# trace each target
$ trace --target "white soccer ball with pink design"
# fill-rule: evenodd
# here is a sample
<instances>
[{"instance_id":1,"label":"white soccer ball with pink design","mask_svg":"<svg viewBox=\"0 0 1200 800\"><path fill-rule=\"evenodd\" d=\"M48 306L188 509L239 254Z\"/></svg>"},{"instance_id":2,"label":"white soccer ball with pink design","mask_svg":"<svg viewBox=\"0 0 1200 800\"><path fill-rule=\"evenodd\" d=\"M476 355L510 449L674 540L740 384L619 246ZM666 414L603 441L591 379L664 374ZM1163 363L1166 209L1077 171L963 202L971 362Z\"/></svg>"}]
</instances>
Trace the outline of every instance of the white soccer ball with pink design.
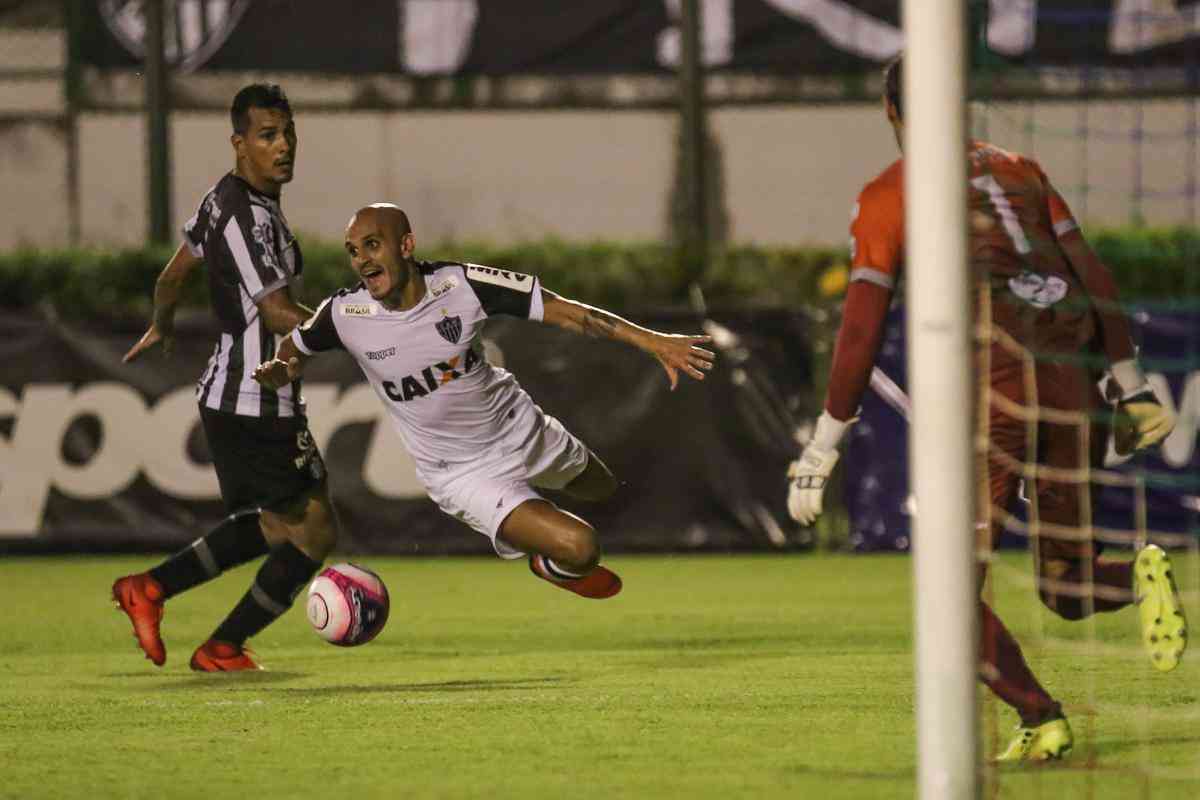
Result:
<instances>
[{"instance_id":1,"label":"white soccer ball with pink design","mask_svg":"<svg viewBox=\"0 0 1200 800\"><path fill-rule=\"evenodd\" d=\"M351 563L341 563L326 568L314 579L308 590L307 616L318 636L335 645L348 647L364 644L375 638L385 625L389 612L389 596L382 579L373 571Z\"/></svg>"}]
</instances>

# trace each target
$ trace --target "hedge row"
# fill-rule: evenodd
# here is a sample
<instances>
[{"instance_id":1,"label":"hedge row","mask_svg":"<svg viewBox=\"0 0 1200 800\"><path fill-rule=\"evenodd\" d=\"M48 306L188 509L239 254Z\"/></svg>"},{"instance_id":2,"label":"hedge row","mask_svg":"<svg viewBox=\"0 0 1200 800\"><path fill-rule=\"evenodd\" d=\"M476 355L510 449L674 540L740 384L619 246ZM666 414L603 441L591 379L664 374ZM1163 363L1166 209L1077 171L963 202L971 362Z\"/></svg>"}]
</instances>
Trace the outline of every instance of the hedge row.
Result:
<instances>
[{"instance_id":1,"label":"hedge row","mask_svg":"<svg viewBox=\"0 0 1200 800\"><path fill-rule=\"evenodd\" d=\"M445 244L429 247L419 254L425 258L466 260L538 274L546 287L586 302L620 309L686 304L693 275L676 251L664 244L604 242L570 243L553 239L501 247L478 243ZM174 248L145 248L120 250L19 250L0 255L0 306L12 309L49 304L67 319L148 317L154 280ZM828 247L776 247L730 246L710 260L700 282L709 305L780 305L829 303L844 291L846 251ZM1125 300L1200 297L1200 228L1116 229L1093 232L1089 236L1100 256L1113 269ZM340 244L302 239L306 263L303 298L313 304L337 288L354 282ZM199 306L206 304L207 282L195 278L187 285L183 304Z\"/></svg>"}]
</instances>

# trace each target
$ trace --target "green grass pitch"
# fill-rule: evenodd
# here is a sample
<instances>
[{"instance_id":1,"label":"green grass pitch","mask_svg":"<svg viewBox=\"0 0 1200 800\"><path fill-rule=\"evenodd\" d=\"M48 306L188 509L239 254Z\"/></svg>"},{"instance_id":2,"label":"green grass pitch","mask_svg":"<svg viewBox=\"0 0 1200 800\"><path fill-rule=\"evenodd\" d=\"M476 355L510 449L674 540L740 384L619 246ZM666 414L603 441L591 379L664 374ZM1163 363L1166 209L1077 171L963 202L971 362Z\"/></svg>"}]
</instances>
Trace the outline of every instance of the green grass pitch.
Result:
<instances>
[{"instance_id":1,"label":"green grass pitch","mask_svg":"<svg viewBox=\"0 0 1200 800\"><path fill-rule=\"evenodd\" d=\"M898 556L766 556L614 557L608 563L625 578L625 593L605 602L586 601L535 580L523 566L490 559L360 559L385 577L393 598L391 621L377 641L359 649L332 648L310 632L300 604L253 643L268 672L246 675L196 675L186 667L191 652L248 586L254 568L245 568L169 602L164 623L169 662L157 670L137 652L125 618L113 610L107 592L115 576L153 565L154 557L0 558L3 616L0 670L0 798L563 798L912 798L916 787L909 558ZM1200 652L1191 652L1174 674L1156 674L1137 646L1135 613L1129 609L1085 623L1066 623L1041 610L1030 588L1026 554L1004 555L994 583L996 604L1045 684L1064 701L1076 732L1076 752L1063 764L985 772L986 798L1200 798ZM1175 568L1193 625L1200 623L1200 559L1177 555ZM984 746L990 752L1016 722L1012 713L987 699L980 717Z\"/></svg>"}]
</instances>

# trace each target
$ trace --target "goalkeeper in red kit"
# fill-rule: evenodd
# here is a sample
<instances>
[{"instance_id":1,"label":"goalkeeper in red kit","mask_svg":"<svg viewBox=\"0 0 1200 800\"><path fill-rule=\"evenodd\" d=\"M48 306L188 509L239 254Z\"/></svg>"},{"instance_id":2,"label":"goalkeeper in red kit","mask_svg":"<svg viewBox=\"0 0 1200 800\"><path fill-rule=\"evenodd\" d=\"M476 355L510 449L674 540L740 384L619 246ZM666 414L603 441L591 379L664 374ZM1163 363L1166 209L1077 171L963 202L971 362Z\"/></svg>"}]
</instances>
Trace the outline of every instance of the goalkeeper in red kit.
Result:
<instances>
[{"instance_id":1,"label":"goalkeeper in red kit","mask_svg":"<svg viewBox=\"0 0 1200 800\"><path fill-rule=\"evenodd\" d=\"M988 450L979 456L981 553L989 551L1018 492L1023 464L1040 465L1031 510L1037 524L1032 543L1040 597L1047 607L1069 621L1137 603L1144 642L1155 667L1166 672L1176 667L1186 645L1186 625L1167 554L1154 544L1143 548L1132 561L1100 558L1101 545L1090 537L1088 471L1100 467L1108 438L1106 402L1097 389L1098 376L1078 356L1092 352L1107 361L1118 448L1129 450L1157 446L1176 424L1172 412L1158 402L1138 364L1127 318L1119 306L1112 274L1090 249L1068 207L1035 161L983 142L967 142L970 266L978 288L977 313L991 327L990 341L978 341L975 354L976 385L990 387L988 410L977 422L987 431ZM850 283L834 354L825 406L810 442L789 469L789 512L796 521L809 525L821 512L823 488L838 458L837 445L854 417L870 377L905 251L903 165L902 157L861 190L853 221ZM1017 734L998 761L1039 760L1064 756L1074 742L1061 706L1035 679L1015 640L988 605L979 600L980 677L993 692L1021 715ZM885 71L885 110L901 147L904 121L900 90L902 63L898 58ZM980 564L981 588L987 565Z\"/></svg>"}]
</instances>

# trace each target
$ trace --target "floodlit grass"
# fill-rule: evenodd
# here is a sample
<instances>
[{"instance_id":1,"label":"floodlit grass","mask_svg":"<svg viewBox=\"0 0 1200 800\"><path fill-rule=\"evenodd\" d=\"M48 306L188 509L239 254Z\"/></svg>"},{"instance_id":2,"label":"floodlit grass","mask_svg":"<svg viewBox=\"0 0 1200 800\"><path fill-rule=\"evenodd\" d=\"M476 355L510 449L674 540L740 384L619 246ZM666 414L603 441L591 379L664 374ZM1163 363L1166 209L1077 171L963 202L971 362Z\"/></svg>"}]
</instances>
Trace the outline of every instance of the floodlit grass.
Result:
<instances>
[{"instance_id":1,"label":"floodlit grass","mask_svg":"<svg viewBox=\"0 0 1200 800\"><path fill-rule=\"evenodd\" d=\"M164 623L169 662L157 670L136 651L124 617L113 611L106 595L114 576L153 564L152 558L4 558L0 563L5 612L0 658L0 793L3 798L534 798L912 798L915 784L909 559L902 557L758 556L754 557L616 557L608 562L625 578L626 592L606 602L585 601L533 579L523 567L490 559L362 559L386 579L393 597L392 620L376 642L350 651L323 644L308 629L300 605L253 643L269 671L250 675L197 675L187 670L188 657L250 583L249 567L171 601ZM1200 793L1200 651L1169 676L1155 673L1136 647L1136 619L1131 609L1088 623L1066 623L1041 612L1027 584L1027 556L1005 556L995 584L997 605L1045 683L1065 702L1077 734L1076 754L1062 765L989 772L989 798L1194 798ZM1200 622L1196 557L1181 557L1176 566L1193 623ZM1012 713L987 701L982 723L986 747L1016 724Z\"/></svg>"}]
</instances>

